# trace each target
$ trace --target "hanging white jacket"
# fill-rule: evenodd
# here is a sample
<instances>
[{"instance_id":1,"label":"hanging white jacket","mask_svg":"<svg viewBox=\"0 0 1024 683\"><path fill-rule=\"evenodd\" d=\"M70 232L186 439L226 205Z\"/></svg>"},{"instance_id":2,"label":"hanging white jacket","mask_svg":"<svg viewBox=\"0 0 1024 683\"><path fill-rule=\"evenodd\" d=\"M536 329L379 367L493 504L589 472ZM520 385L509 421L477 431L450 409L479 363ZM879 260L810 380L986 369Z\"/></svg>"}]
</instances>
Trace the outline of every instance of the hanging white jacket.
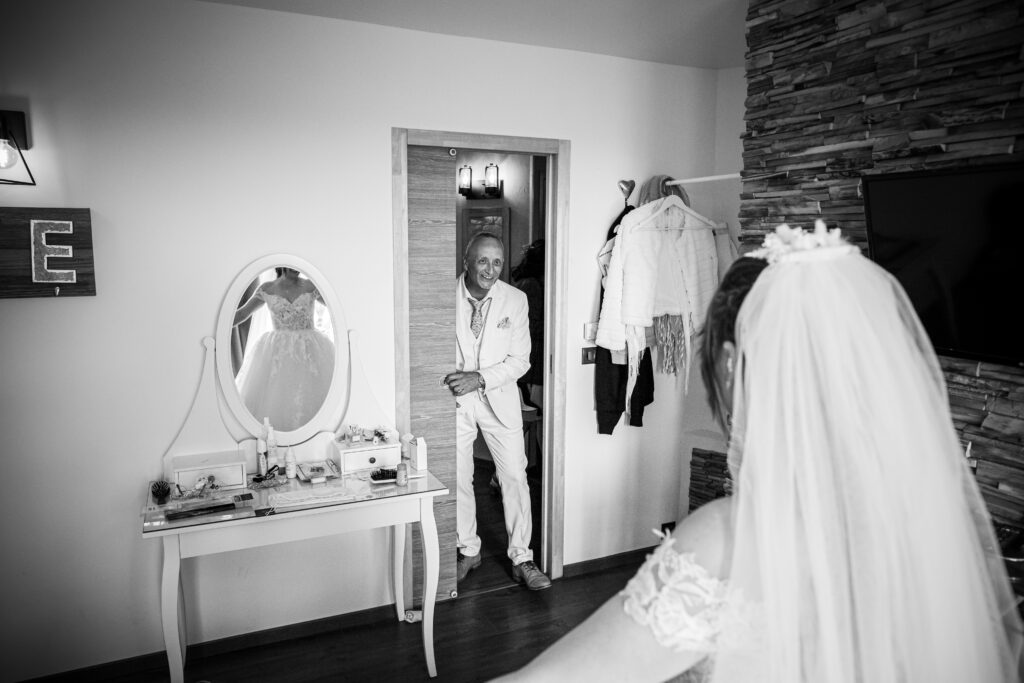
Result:
<instances>
[{"instance_id":1,"label":"hanging white jacket","mask_svg":"<svg viewBox=\"0 0 1024 683\"><path fill-rule=\"evenodd\" d=\"M678 196L672 195L642 205L623 218L614 242L605 279L605 291L597 333L597 344L612 350L626 348L630 370L627 397L631 396L637 366L647 344L646 329L654 324L654 318L665 315L679 316L683 327L686 357L681 359L684 375L688 375L689 361L692 356L692 338L702 325L707 306L718 282L718 258L713 230L715 224L686 206Z\"/></svg>"}]
</instances>

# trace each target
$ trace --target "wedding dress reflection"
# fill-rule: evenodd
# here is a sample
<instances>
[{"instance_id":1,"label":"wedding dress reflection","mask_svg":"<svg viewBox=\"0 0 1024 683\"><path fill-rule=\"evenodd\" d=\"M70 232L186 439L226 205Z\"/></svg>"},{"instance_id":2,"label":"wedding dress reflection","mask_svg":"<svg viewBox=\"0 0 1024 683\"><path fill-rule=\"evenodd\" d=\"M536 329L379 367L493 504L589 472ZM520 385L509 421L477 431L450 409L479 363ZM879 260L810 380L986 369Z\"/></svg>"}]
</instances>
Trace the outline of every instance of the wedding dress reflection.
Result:
<instances>
[{"instance_id":1,"label":"wedding dress reflection","mask_svg":"<svg viewBox=\"0 0 1024 683\"><path fill-rule=\"evenodd\" d=\"M334 333L330 314L314 284L293 269L280 268L270 270L261 275L255 293L238 310L235 325L249 321L249 327L243 356L236 380L243 403L256 420L261 422L265 416L277 431L291 431L309 422L321 407L329 390L334 371L335 352Z\"/></svg>"}]
</instances>

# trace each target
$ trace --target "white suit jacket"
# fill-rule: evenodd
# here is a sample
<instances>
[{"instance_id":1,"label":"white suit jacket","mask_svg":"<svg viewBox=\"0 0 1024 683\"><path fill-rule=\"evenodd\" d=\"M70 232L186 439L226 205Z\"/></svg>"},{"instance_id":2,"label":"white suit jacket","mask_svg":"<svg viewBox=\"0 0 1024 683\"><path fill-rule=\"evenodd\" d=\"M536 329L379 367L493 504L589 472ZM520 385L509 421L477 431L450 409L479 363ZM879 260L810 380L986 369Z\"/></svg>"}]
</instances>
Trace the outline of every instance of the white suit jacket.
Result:
<instances>
[{"instance_id":1,"label":"white suit jacket","mask_svg":"<svg viewBox=\"0 0 1024 683\"><path fill-rule=\"evenodd\" d=\"M507 428L522 428L522 407L520 394L516 381L528 371L531 346L529 333L527 297L523 292L499 280L490 289L491 302L480 341L479 371L486 384L485 395L494 413ZM466 357L473 355L474 339L470 326L467 301L459 300L460 283L456 282L456 370L464 370Z\"/></svg>"}]
</instances>

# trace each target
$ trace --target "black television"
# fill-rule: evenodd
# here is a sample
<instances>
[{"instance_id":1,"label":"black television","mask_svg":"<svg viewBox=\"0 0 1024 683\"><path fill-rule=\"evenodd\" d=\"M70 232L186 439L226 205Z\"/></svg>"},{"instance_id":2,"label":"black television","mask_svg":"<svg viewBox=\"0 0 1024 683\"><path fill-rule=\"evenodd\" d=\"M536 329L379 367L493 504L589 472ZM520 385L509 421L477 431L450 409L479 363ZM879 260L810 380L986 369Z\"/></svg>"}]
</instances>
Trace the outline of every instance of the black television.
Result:
<instances>
[{"instance_id":1,"label":"black television","mask_svg":"<svg viewBox=\"0 0 1024 683\"><path fill-rule=\"evenodd\" d=\"M927 171L863 175L863 188L869 257L899 279L919 315L937 354L1024 368L1024 194L1024 162Z\"/></svg>"}]
</instances>

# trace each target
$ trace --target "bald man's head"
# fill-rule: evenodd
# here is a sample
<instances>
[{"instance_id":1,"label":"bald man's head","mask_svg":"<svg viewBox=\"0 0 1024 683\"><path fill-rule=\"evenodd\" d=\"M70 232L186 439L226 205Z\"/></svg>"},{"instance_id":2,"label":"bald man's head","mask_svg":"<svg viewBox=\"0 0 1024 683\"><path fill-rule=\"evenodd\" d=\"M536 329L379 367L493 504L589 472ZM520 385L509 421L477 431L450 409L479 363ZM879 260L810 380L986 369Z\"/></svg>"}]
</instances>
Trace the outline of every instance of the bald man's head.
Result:
<instances>
[{"instance_id":1,"label":"bald man's head","mask_svg":"<svg viewBox=\"0 0 1024 683\"><path fill-rule=\"evenodd\" d=\"M501 241L495 234L482 232L473 236L467 245L466 252L464 259L465 283L471 295L478 299L483 299L499 278L504 265L504 249Z\"/></svg>"}]
</instances>

